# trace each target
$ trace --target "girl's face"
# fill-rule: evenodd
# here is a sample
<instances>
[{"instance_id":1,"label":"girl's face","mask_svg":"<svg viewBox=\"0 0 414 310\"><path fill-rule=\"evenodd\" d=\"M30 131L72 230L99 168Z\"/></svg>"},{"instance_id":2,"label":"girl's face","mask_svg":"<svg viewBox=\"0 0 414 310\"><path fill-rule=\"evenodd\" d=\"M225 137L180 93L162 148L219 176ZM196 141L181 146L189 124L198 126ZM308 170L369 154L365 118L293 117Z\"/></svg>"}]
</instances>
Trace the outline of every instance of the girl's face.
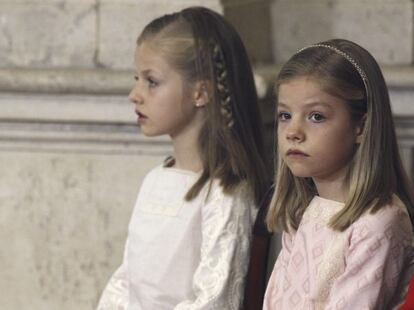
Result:
<instances>
[{"instance_id":1,"label":"girl's face","mask_svg":"<svg viewBox=\"0 0 414 310\"><path fill-rule=\"evenodd\" d=\"M348 166L354 154L355 145L358 141L361 128L352 121L346 102L323 91L315 81L306 77L300 77L279 85L278 102L278 142L279 154L296 177L311 177L318 187L318 182L343 180L346 174Z\"/></svg>"},{"instance_id":2,"label":"girl's face","mask_svg":"<svg viewBox=\"0 0 414 310\"><path fill-rule=\"evenodd\" d=\"M135 110L138 117L138 122L143 133L148 136L154 136L167 134L174 138L193 128L195 124L196 107L192 98L192 92L189 86L185 84L180 74L172 67L167 62L150 44L144 42L137 47L135 55L136 73L135 77L136 81L135 85L129 95L129 100L135 104Z\"/></svg>"}]
</instances>

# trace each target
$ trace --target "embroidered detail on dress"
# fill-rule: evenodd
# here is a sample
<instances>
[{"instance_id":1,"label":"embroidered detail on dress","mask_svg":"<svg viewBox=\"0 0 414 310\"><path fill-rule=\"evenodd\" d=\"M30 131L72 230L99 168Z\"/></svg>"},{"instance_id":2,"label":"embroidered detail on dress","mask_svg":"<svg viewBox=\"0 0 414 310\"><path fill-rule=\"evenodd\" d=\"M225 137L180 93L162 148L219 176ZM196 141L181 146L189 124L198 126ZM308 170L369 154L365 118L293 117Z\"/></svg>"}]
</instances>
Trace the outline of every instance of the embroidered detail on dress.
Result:
<instances>
[{"instance_id":1,"label":"embroidered detail on dress","mask_svg":"<svg viewBox=\"0 0 414 310\"><path fill-rule=\"evenodd\" d=\"M332 230L332 234L333 236L323 255L322 260L318 267L315 286L318 293L316 294L319 298L315 303L315 309L323 309L329 297L330 290L334 281L345 269L344 254L346 247L346 234ZM315 197L305 212L304 217L308 221L315 222L315 230L319 226L324 227L328 224L330 220L343 206L343 204L332 205L328 208L323 203L323 198ZM322 254L317 251L314 254L315 255Z\"/></svg>"},{"instance_id":2,"label":"embroidered detail on dress","mask_svg":"<svg viewBox=\"0 0 414 310\"><path fill-rule=\"evenodd\" d=\"M213 182L213 186L208 198L207 203L209 206L209 218L204 222L203 239L204 237L203 246L201 249L201 257L200 264L194 276L194 292L203 292L194 302L190 301L185 301L175 308L175 310L187 310L209 306L208 309L221 309L236 310L240 309L243 298L245 279L248 265L247 260L249 251L252 225L244 222L252 217L246 214L251 212L251 208L240 208L241 204L237 203L231 205L222 202L227 199L218 185ZM240 186L237 193L231 195L245 201L247 200L242 193L246 192L245 186ZM232 222L222 222L228 220L222 215L229 212L232 213ZM217 242L219 234L221 241ZM241 261L242 257L246 258ZM253 207L253 201L249 199L252 203Z\"/></svg>"},{"instance_id":3,"label":"embroidered detail on dress","mask_svg":"<svg viewBox=\"0 0 414 310\"><path fill-rule=\"evenodd\" d=\"M332 234L335 234L325 252L322 261L319 265L317 273L316 284L316 290L320 293L316 293L319 297L316 309L323 309L324 304L327 302L334 280L337 279L340 274L344 272L345 269L344 252L346 248L347 236L346 234L332 231Z\"/></svg>"},{"instance_id":4,"label":"embroidered detail on dress","mask_svg":"<svg viewBox=\"0 0 414 310\"><path fill-rule=\"evenodd\" d=\"M114 274L108 283L102 295L96 310L126 310L128 303L128 284L127 279L122 278L122 276L119 276L120 270L118 269Z\"/></svg>"},{"instance_id":5,"label":"embroidered detail on dress","mask_svg":"<svg viewBox=\"0 0 414 310\"><path fill-rule=\"evenodd\" d=\"M336 206L333 205L328 208L327 209L326 205L321 205L321 201L319 201L324 199L317 196L315 196L305 211L303 215L302 221L306 221L307 222L311 220L313 221L315 220L323 224L327 224L330 220L333 215L340 211L343 206L343 204L339 203L338 202Z\"/></svg>"}]
</instances>

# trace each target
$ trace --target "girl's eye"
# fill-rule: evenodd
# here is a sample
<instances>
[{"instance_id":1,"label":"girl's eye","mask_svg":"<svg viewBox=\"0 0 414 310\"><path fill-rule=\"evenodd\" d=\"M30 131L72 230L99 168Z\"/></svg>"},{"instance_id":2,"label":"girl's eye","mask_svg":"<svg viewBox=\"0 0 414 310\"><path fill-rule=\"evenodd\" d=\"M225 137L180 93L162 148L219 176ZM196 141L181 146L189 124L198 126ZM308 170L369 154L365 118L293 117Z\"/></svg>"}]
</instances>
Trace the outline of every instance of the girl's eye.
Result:
<instances>
[{"instance_id":1,"label":"girl's eye","mask_svg":"<svg viewBox=\"0 0 414 310\"><path fill-rule=\"evenodd\" d=\"M134 75L134 80L136 81L140 80L139 79L138 75Z\"/></svg>"},{"instance_id":2,"label":"girl's eye","mask_svg":"<svg viewBox=\"0 0 414 310\"><path fill-rule=\"evenodd\" d=\"M285 121L291 118L290 114L286 112L279 112L278 115L278 119L281 121Z\"/></svg>"},{"instance_id":3,"label":"girl's eye","mask_svg":"<svg viewBox=\"0 0 414 310\"><path fill-rule=\"evenodd\" d=\"M320 113L315 112L310 115L310 119L315 122L321 122L325 120L325 117Z\"/></svg>"},{"instance_id":4,"label":"girl's eye","mask_svg":"<svg viewBox=\"0 0 414 310\"><path fill-rule=\"evenodd\" d=\"M158 84L155 80L151 78L147 78L148 86L151 88L156 87Z\"/></svg>"}]
</instances>

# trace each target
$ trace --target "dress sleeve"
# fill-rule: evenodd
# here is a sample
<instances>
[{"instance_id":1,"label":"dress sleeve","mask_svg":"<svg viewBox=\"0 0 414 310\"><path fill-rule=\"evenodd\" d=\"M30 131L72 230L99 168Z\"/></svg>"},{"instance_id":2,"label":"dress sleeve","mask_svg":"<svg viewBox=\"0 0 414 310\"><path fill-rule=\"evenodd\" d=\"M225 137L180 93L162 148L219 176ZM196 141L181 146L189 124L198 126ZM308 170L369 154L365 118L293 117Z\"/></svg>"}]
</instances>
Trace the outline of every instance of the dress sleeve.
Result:
<instances>
[{"instance_id":1,"label":"dress sleeve","mask_svg":"<svg viewBox=\"0 0 414 310\"><path fill-rule=\"evenodd\" d=\"M291 253L292 243L292 236L290 233L283 231L281 239L282 247L279 254L277 258L270 277L267 286L265 295L264 306L263 310L272 309L274 306L274 296L276 296L284 280Z\"/></svg>"},{"instance_id":2,"label":"dress sleeve","mask_svg":"<svg viewBox=\"0 0 414 310\"><path fill-rule=\"evenodd\" d=\"M126 253L127 245L125 248L125 252L123 261L121 265L114 273L107 284L102 294L96 310L126 310L128 305L129 293L128 279L127 272L127 257Z\"/></svg>"},{"instance_id":3,"label":"dress sleeve","mask_svg":"<svg viewBox=\"0 0 414 310\"><path fill-rule=\"evenodd\" d=\"M402 284L409 258L411 260L412 228L408 215L399 208L391 207L373 214L368 215L357 224L351 234L349 244L349 249L345 256L345 272L334 281L326 309L390 309L398 303L395 299L403 289Z\"/></svg>"},{"instance_id":4,"label":"dress sleeve","mask_svg":"<svg viewBox=\"0 0 414 310\"><path fill-rule=\"evenodd\" d=\"M250 206L246 201L237 202L236 197L224 194L221 189L210 193L211 199L202 207L202 240L199 265L196 269L193 279L193 298L178 303L173 310L194 310L221 309L225 310L240 309L242 303L245 278L248 266L250 241L253 222Z\"/></svg>"}]
</instances>

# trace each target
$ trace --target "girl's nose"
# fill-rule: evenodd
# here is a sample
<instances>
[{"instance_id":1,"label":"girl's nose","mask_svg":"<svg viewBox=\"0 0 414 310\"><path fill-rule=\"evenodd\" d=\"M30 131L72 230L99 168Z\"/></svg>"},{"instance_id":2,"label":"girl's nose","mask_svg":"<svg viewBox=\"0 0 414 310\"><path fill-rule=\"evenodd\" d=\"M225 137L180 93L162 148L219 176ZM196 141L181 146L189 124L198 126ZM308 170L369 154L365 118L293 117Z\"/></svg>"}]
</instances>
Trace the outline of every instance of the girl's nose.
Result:
<instances>
[{"instance_id":1,"label":"girl's nose","mask_svg":"<svg viewBox=\"0 0 414 310\"><path fill-rule=\"evenodd\" d=\"M304 140L305 136L305 134L301 125L298 121L294 121L292 120L287 129L286 134L286 138L291 141L298 142L300 142Z\"/></svg>"},{"instance_id":2,"label":"girl's nose","mask_svg":"<svg viewBox=\"0 0 414 310\"><path fill-rule=\"evenodd\" d=\"M129 101L135 104L141 104L143 101L142 97L138 88L138 84L137 82L131 90L128 97Z\"/></svg>"}]
</instances>

